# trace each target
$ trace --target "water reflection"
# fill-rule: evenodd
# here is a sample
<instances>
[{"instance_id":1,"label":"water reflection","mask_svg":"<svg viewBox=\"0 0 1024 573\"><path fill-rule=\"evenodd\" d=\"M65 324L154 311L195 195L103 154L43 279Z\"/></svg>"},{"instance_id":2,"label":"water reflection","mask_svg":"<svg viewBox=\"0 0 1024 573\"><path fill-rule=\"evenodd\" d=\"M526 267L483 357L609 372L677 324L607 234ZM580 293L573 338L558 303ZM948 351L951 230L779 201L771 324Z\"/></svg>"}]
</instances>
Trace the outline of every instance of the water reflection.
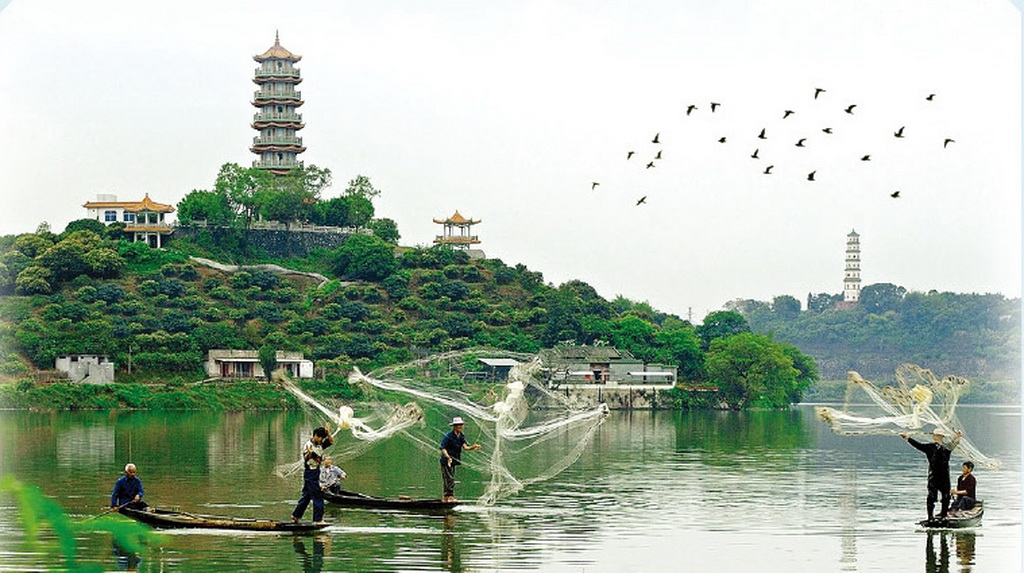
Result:
<instances>
[{"instance_id":1,"label":"water reflection","mask_svg":"<svg viewBox=\"0 0 1024 573\"><path fill-rule=\"evenodd\" d=\"M112 553L115 557L118 569L122 570L135 571L142 560L141 556L137 553L125 550L116 542L112 542Z\"/></svg>"},{"instance_id":2,"label":"water reflection","mask_svg":"<svg viewBox=\"0 0 1024 573\"><path fill-rule=\"evenodd\" d=\"M681 452L699 450L715 453L734 453L752 448L767 450L789 450L808 447L812 442L812 437L806 426L806 417L796 410L781 411L742 411L682 412L676 426L676 451Z\"/></svg>"},{"instance_id":3,"label":"water reflection","mask_svg":"<svg viewBox=\"0 0 1024 573\"><path fill-rule=\"evenodd\" d=\"M445 514L442 521L441 550L442 560L442 565L445 570L455 573L463 571L458 535L454 530L458 517L453 513Z\"/></svg>"},{"instance_id":4,"label":"water reflection","mask_svg":"<svg viewBox=\"0 0 1024 573\"><path fill-rule=\"evenodd\" d=\"M297 535L293 539L293 548L298 557L299 563L305 573L318 573L323 570L324 556L329 553L330 537L325 534L319 534L312 537L312 552L308 551L306 545L306 540L302 537Z\"/></svg>"},{"instance_id":5,"label":"water reflection","mask_svg":"<svg viewBox=\"0 0 1024 573\"><path fill-rule=\"evenodd\" d=\"M976 534L972 531L935 531L931 530L927 532L925 564L926 573L950 573L950 537L955 547L956 555L956 564L959 568L955 567L952 571L962 573L972 572L975 561L975 548Z\"/></svg>"}]
</instances>

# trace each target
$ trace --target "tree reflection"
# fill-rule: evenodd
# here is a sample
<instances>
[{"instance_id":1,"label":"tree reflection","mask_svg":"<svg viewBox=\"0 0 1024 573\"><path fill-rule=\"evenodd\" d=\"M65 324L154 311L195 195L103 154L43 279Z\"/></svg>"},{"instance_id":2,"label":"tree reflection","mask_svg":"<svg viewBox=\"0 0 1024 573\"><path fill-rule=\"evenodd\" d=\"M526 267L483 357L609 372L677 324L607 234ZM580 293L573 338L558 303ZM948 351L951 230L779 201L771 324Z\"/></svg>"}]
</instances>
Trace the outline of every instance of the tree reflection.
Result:
<instances>
[{"instance_id":1,"label":"tree reflection","mask_svg":"<svg viewBox=\"0 0 1024 573\"><path fill-rule=\"evenodd\" d=\"M777 411L773 410L753 411L696 411L679 413L676 428L676 452L697 451L732 454L738 451L754 448L761 450L791 450L808 447L813 443L803 415L799 410Z\"/></svg>"}]
</instances>

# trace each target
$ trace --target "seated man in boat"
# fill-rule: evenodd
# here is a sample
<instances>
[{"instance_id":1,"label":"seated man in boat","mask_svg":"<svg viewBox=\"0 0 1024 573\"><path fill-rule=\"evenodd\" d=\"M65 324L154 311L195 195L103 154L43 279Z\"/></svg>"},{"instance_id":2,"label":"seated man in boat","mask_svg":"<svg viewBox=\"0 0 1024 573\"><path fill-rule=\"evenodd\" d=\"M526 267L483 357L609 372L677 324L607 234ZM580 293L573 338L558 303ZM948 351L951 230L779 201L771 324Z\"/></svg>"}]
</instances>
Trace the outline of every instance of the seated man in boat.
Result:
<instances>
[{"instance_id":1,"label":"seated man in boat","mask_svg":"<svg viewBox=\"0 0 1024 573\"><path fill-rule=\"evenodd\" d=\"M334 494L340 494L341 490L341 480L347 478L347 473L339 467L333 464L333 459L329 456L325 456L320 472L320 485L322 491L327 491Z\"/></svg>"},{"instance_id":2,"label":"seated man in boat","mask_svg":"<svg viewBox=\"0 0 1024 573\"><path fill-rule=\"evenodd\" d=\"M973 509L977 503L976 490L976 479L973 475L974 464L970 461L965 461L962 466L962 474L957 479L957 486L951 490L951 494L957 496L950 508L951 512L967 511Z\"/></svg>"},{"instance_id":3,"label":"seated man in boat","mask_svg":"<svg viewBox=\"0 0 1024 573\"><path fill-rule=\"evenodd\" d=\"M128 463L124 468L124 475L117 480L112 491L110 505L111 509L119 509L123 507L127 507L133 509L144 509L148 506L142 499L144 492L141 480L137 476L137 470L136 465L132 463Z\"/></svg>"}]
</instances>

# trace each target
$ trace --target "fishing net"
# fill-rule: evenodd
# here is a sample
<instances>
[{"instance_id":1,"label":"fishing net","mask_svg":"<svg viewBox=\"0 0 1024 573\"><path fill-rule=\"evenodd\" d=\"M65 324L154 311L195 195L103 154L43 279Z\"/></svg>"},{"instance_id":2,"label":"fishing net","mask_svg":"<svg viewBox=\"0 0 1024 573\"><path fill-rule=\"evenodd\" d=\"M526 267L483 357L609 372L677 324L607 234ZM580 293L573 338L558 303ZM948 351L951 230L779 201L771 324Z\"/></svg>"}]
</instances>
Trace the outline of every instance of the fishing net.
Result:
<instances>
[{"instance_id":1,"label":"fishing net","mask_svg":"<svg viewBox=\"0 0 1024 573\"><path fill-rule=\"evenodd\" d=\"M845 404L843 410L827 407L815 408L817 416L830 425L833 432L842 435L866 435L931 434L934 429L939 429L949 436L954 449L981 466L990 469L998 469L1001 462L985 455L966 438L966 434L956 438L957 431L963 432L963 427L956 415L957 403L970 384L968 379L952 375L939 379L930 370L904 363L896 369L895 385L880 386L864 379L856 372L849 372ZM851 411L852 401L858 390L862 391L880 411L881 415L856 414Z\"/></svg>"},{"instance_id":2,"label":"fishing net","mask_svg":"<svg viewBox=\"0 0 1024 573\"><path fill-rule=\"evenodd\" d=\"M349 429L364 446L348 449L344 455L351 457L360 453L375 441L399 434L417 445L431 463L438 463L440 438L447 428L423 427L423 407L433 412L432 418L450 419L453 414L466 418L474 433L482 433L484 446L483 456L472 454L461 458L464 466L489 476L489 481L479 502L488 505L518 492L527 486L553 478L577 461L609 412L606 406L589 407L581 406L550 390L540 378L542 366L538 356L487 349L483 354L490 358L511 358L517 361L503 383L470 384L477 392L471 395L460 389L466 380L475 380L477 361L481 348L443 353L365 374L356 368L350 376L348 382L362 385L371 404L386 404L398 395L410 396L417 400L392 412L383 426L375 430L352 416L350 407L337 409L320 404L292 384L285 384L285 388L330 419ZM543 409L531 408L530 400L543 401ZM535 447L547 443L545 449Z\"/></svg>"},{"instance_id":3,"label":"fishing net","mask_svg":"<svg viewBox=\"0 0 1024 573\"><path fill-rule=\"evenodd\" d=\"M273 377L282 387L297 397L306 407L317 410L334 424L332 437L343 431L349 432L355 441L332 447L331 456L337 463L356 457L380 441L388 438L412 426L423 423L424 413L418 404L412 402L399 406L388 404L372 403L361 406L371 411L365 418L357 418L352 407L344 404L332 408L317 400L303 391L283 373L277 372ZM276 466L275 473L281 477L289 477L299 472L303 466L303 462L299 460L292 463ZM386 420L378 429L369 424L380 419Z\"/></svg>"}]
</instances>

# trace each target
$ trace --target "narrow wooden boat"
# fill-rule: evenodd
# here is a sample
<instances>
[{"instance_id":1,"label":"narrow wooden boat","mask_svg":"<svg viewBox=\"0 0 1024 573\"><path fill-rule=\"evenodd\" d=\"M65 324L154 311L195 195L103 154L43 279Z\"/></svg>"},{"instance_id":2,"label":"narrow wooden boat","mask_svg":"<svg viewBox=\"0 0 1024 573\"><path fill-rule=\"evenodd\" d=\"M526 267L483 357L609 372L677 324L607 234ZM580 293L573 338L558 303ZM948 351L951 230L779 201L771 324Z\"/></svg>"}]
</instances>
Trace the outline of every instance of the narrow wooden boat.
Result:
<instances>
[{"instance_id":1,"label":"narrow wooden boat","mask_svg":"<svg viewBox=\"0 0 1024 573\"><path fill-rule=\"evenodd\" d=\"M350 507L378 509L423 510L445 510L453 508L461 502L455 501L450 502L439 499L417 499L401 496L397 498L382 498L359 493L342 490L336 492L324 491L324 500L336 505Z\"/></svg>"},{"instance_id":2,"label":"narrow wooden boat","mask_svg":"<svg viewBox=\"0 0 1024 573\"><path fill-rule=\"evenodd\" d=\"M975 527L980 525L984 511L984 505L982 501L978 501L973 509L964 511L957 512L944 518L935 518L919 522L919 525L928 528L964 528Z\"/></svg>"},{"instance_id":3,"label":"narrow wooden boat","mask_svg":"<svg viewBox=\"0 0 1024 573\"><path fill-rule=\"evenodd\" d=\"M311 522L304 522L294 523L290 521L281 521L266 519L254 519L198 514L168 509L164 509L150 506L145 509L120 508L119 512L126 516L157 528L197 528L266 531L283 531L296 532L317 530L329 526L326 524L317 525Z\"/></svg>"}]
</instances>

